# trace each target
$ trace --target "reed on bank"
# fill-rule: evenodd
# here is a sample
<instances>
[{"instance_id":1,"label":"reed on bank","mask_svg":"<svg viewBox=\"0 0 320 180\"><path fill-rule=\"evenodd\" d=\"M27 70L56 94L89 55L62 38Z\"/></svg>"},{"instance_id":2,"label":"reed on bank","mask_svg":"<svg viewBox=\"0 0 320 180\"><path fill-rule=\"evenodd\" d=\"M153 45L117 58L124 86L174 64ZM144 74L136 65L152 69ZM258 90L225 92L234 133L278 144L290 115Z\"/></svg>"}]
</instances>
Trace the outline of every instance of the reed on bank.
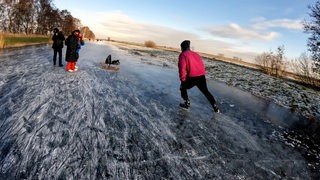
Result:
<instances>
[{"instance_id":1,"label":"reed on bank","mask_svg":"<svg viewBox=\"0 0 320 180\"><path fill-rule=\"evenodd\" d=\"M0 32L0 48L2 48L17 47L31 44L35 44L48 43L51 41L51 37L50 36L40 35L36 35L34 34L30 35L20 34L16 34Z\"/></svg>"}]
</instances>

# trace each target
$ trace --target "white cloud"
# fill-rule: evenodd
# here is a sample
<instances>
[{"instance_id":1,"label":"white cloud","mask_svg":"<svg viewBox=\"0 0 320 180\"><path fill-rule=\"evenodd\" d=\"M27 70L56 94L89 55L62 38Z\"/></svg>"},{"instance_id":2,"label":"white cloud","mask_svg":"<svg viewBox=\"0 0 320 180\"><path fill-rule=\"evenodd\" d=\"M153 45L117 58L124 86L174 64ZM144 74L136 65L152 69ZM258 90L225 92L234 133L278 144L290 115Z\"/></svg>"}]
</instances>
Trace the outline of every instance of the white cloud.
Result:
<instances>
[{"instance_id":1,"label":"white cloud","mask_svg":"<svg viewBox=\"0 0 320 180\"><path fill-rule=\"evenodd\" d=\"M256 29L262 29L277 28L281 28L297 30L302 30L303 27L302 20L298 19L293 20L291 19L277 19L268 21L264 19L259 19L261 20L257 20L253 26Z\"/></svg>"},{"instance_id":2,"label":"white cloud","mask_svg":"<svg viewBox=\"0 0 320 180\"><path fill-rule=\"evenodd\" d=\"M253 28L245 28L235 23L232 23L232 24L225 26L217 26L209 28L207 28L207 31L212 34L212 35L217 37L221 37L239 40L243 39L256 40L262 40L269 41L273 40L279 36L279 33L275 32L261 32L257 31Z\"/></svg>"},{"instance_id":3,"label":"white cloud","mask_svg":"<svg viewBox=\"0 0 320 180\"><path fill-rule=\"evenodd\" d=\"M96 35L97 38L105 38L109 37L112 39L125 41L132 42L143 42L149 40L155 41L157 45L164 45L176 47L179 47L180 43L185 39L195 39L199 38L196 34L185 31L179 30L164 26L159 25L140 22L126 15L119 11L114 12L92 14L89 16L95 17L95 19L87 18L92 20L87 22L92 24L89 26Z\"/></svg>"},{"instance_id":4,"label":"white cloud","mask_svg":"<svg viewBox=\"0 0 320 180\"><path fill-rule=\"evenodd\" d=\"M234 57L238 57L246 61L253 62L253 59L258 53L248 46L241 44L224 42L224 41L202 39L198 39L192 42L191 43L191 47L193 47L195 51L208 53L211 54L215 55L222 54L226 57L230 57L230 58Z\"/></svg>"},{"instance_id":5,"label":"white cloud","mask_svg":"<svg viewBox=\"0 0 320 180\"><path fill-rule=\"evenodd\" d=\"M205 31L209 32L212 36L216 37L225 38L231 39L235 41L248 40L253 40L272 41L276 39L280 36L280 29L291 30L303 30L303 24L301 19L280 19L268 20L263 17L257 17L252 20L252 24L246 27L242 27L241 25L234 23L228 24L230 25L216 26L210 27L205 29ZM278 27L277 31L273 30Z\"/></svg>"},{"instance_id":6,"label":"white cloud","mask_svg":"<svg viewBox=\"0 0 320 180\"><path fill-rule=\"evenodd\" d=\"M145 41L150 40L154 41L158 45L163 45L178 48L183 40L187 39L191 40L191 45L195 51L208 53L211 54L223 54L227 57L239 56L244 59L251 59L253 50L243 43L227 42L216 40L211 37L204 37L199 34L155 24L144 23L136 20L119 11L115 12L103 13L95 13L89 14L84 18L82 19L82 23L89 26L91 30L95 33L97 38L105 38L109 37L112 39L130 42L138 42L142 43ZM212 28L210 32L217 36L222 36L231 38L273 40L278 34L273 32L269 33L260 33L253 30L244 28L237 24L231 24L228 26Z\"/></svg>"}]
</instances>

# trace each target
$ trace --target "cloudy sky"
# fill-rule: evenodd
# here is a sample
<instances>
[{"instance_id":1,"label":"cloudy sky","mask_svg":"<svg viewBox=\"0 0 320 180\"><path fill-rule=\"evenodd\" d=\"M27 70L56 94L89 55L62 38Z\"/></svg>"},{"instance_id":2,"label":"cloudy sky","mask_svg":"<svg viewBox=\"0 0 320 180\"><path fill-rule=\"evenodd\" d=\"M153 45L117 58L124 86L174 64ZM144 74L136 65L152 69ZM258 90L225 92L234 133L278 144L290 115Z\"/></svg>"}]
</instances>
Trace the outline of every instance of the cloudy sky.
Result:
<instances>
[{"instance_id":1,"label":"cloudy sky","mask_svg":"<svg viewBox=\"0 0 320 180\"><path fill-rule=\"evenodd\" d=\"M186 39L191 40L191 46L195 51L213 54L222 54L228 57L239 57L244 60L253 62L255 56L263 52L276 51L277 47L283 45L285 48L285 54L288 59L298 58L303 52L307 52L306 42L309 35L303 32L302 21L310 19L308 6L316 4L316 0L201 0L197 1L191 0L123 0L54 0L53 2L56 7L61 10L66 9L75 17L79 19L84 26L88 26L95 34L97 38L105 38L110 37L111 39L143 43L148 40L154 41L158 45L164 45L179 48L180 43Z\"/></svg>"}]
</instances>

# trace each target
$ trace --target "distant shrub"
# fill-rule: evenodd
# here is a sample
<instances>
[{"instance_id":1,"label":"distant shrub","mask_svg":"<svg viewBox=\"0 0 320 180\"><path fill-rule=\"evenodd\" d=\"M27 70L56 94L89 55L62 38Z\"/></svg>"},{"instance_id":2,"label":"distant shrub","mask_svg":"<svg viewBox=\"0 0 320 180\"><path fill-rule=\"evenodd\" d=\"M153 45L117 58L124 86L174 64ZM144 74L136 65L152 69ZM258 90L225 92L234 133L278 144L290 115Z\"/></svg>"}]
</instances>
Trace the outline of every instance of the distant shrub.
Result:
<instances>
[{"instance_id":1,"label":"distant shrub","mask_svg":"<svg viewBox=\"0 0 320 180\"><path fill-rule=\"evenodd\" d=\"M147 47L151 48L155 48L156 46L155 42L151 41L145 41L144 45Z\"/></svg>"},{"instance_id":2,"label":"distant shrub","mask_svg":"<svg viewBox=\"0 0 320 180\"><path fill-rule=\"evenodd\" d=\"M233 59L234 60L238 61L242 61L243 60L239 57L234 56Z\"/></svg>"},{"instance_id":3,"label":"distant shrub","mask_svg":"<svg viewBox=\"0 0 320 180\"><path fill-rule=\"evenodd\" d=\"M224 54L220 53L217 55L220 57L224 57Z\"/></svg>"}]
</instances>

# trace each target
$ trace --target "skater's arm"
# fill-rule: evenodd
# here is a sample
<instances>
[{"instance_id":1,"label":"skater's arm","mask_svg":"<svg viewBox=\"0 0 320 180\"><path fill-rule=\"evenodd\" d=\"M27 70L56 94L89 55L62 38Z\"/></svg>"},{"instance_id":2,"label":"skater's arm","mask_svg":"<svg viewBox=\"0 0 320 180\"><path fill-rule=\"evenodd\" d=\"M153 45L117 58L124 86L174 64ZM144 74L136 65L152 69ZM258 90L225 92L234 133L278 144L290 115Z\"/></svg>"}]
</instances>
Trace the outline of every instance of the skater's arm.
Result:
<instances>
[{"instance_id":1,"label":"skater's arm","mask_svg":"<svg viewBox=\"0 0 320 180\"><path fill-rule=\"evenodd\" d=\"M187 64L186 60L187 62L185 55L181 54L179 56L179 61L178 65L179 69L179 77L181 81L185 81L187 76Z\"/></svg>"},{"instance_id":2,"label":"skater's arm","mask_svg":"<svg viewBox=\"0 0 320 180\"><path fill-rule=\"evenodd\" d=\"M82 46L86 45L85 44L85 43L82 39L80 42L81 47Z\"/></svg>"},{"instance_id":3,"label":"skater's arm","mask_svg":"<svg viewBox=\"0 0 320 180\"><path fill-rule=\"evenodd\" d=\"M78 39L79 37L79 42L80 46L84 46L85 44L83 40L83 38L81 34L79 34Z\"/></svg>"}]
</instances>

